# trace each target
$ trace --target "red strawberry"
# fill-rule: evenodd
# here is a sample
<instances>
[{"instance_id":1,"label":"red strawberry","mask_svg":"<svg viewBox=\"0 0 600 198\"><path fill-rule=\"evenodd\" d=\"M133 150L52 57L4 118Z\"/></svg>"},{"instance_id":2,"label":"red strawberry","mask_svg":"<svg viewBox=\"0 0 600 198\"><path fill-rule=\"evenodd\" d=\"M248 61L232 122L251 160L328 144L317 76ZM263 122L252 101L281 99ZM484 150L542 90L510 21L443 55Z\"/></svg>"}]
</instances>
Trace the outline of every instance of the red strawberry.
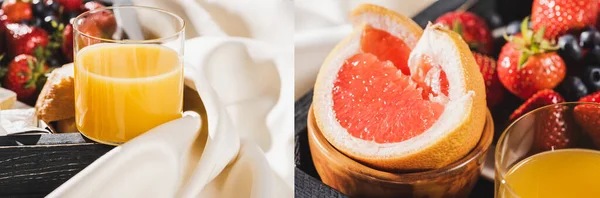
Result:
<instances>
[{"instance_id":1,"label":"red strawberry","mask_svg":"<svg viewBox=\"0 0 600 198\"><path fill-rule=\"evenodd\" d=\"M66 11L70 11L73 12L78 11L80 10L82 3L83 5L83 0L58 0L58 3L60 3Z\"/></svg>"},{"instance_id":2,"label":"red strawberry","mask_svg":"<svg viewBox=\"0 0 600 198\"><path fill-rule=\"evenodd\" d=\"M2 5L2 9L6 18L7 21L13 23L19 22L23 20L30 20L32 17L32 12L30 3L23 2L19 0L5 0Z\"/></svg>"},{"instance_id":3,"label":"red strawberry","mask_svg":"<svg viewBox=\"0 0 600 198\"><path fill-rule=\"evenodd\" d=\"M580 102L593 102L600 103L600 91L596 92L581 98L579 101Z\"/></svg>"},{"instance_id":4,"label":"red strawberry","mask_svg":"<svg viewBox=\"0 0 600 198\"><path fill-rule=\"evenodd\" d=\"M476 15L470 12L456 11L458 12L450 12L443 15L439 17L436 21L436 23L444 24L460 34L463 38L469 45L473 49L478 52L482 53L487 54L491 53L493 46L493 40L492 35L487 24L483 19Z\"/></svg>"},{"instance_id":5,"label":"red strawberry","mask_svg":"<svg viewBox=\"0 0 600 198\"><path fill-rule=\"evenodd\" d=\"M502 85L499 80L498 75L496 71L496 62L493 58L474 52L473 54L482 74L484 78L486 88L486 92L487 106L492 107L502 100L504 96L504 89Z\"/></svg>"},{"instance_id":6,"label":"red strawberry","mask_svg":"<svg viewBox=\"0 0 600 198\"><path fill-rule=\"evenodd\" d=\"M598 12L598 0L535 0L532 6L532 11L531 15L532 19L532 25L534 30L538 31L543 27L547 28L545 35L545 38L552 39L557 38L570 30L577 29L581 29L589 25L595 25Z\"/></svg>"},{"instance_id":7,"label":"red strawberry","mask_svg":"<svg viewBox=\"0 0 600 198\"><path fill-rule=\"evenodd\" d=\"M16 56L10 64L9 64L3 80L3 85L4 87L13 91L17 94L17 98L21 101L30 102L36 99L35 94L37 90L37 81L44 77L43 75L48 67L43 64L37 61L37 59L30 55L21 54L23 55Z\"/></svg>"},{"instance_id":8,"label":"red strawberry","mask_svg":"<svg viewBox=\"0 0 600 198\"><path fill-rule=\"evenodd\" d=\"M82 6L81 10L85 11L89 11L105 7L105 6L95 1L91 1L86 3Z\"/></svg>"},{"instance_id":9,"label":"red strawberry","mask_svg":"<svg viewBox=\"0 0 600 198\"><path fill-rule=\"evenodd\" d=\"M564 100L558 93L554 91L549 89L545 89L540 91L535 94L524 103L518 108L510 115L509 120L514 120L520 117L526 113L535 109L548 105L564 102Z\"/></svg>"},{"instance_id":10,"label":"red strawberry","mask_svg":"<svg viewBox=\"0 0 600 198\"><path fill-rule=\"evenodd\" d=\"M573 111L573 115L575 120L583 130L591 139L595 146L600 149L600 105L586 104L582 104L576 106Z\"/></svg>"},{"instance_id":11,"label":"red strawberry","mask_svg":"<svg viewBox=\"0 0 600 198\"><path fill-rule=\"evenodd\" d=\"M572 117L567 115L569 107L562 105L553 105L537 112L535 118L535 126L534 141L532 147L534 152L539 152L557 149L569 148L575 146L578 140L580 135L576 129L577 126L575 124Z\"/></svg>"},{"instance_id":12,"label":"red strawberry","mask_svg":"<svg viewBox=\"0 0 600 198\"><path fill-rule=\"evenodd\" d=\"M73 59L73 29L71 24L69 24L64 28L62 36L62 43L61 48L63 53L69 61L72 61Z\"/></svg>"},{"instance_id":13,"label":"red strawberry","mask_svg":"<svg viewBox=\"0 0 600 198\"><path fill-rule=\"evenodd\" d=\"M78 26L78 30L89 35L97 37L109 38L113 35L116 30L116 20L113 14L108 10L102 10L90 14L90 15L83 19Z\"/></svg>"},{"instance_id":14,"label":"red strawberry","mask_svg":"<svg viewBox=\"0 0 600 198\"><path fill-rule=\"evenodd\" d=\"M39 46L44 48L48 45L49 41L49 37L46 31L40 28L36 27L30 27L26 25L22 24L8 24L7 27L8 31L6 35L7 44L9 56L13 57L17 55L24 54L33 55L35 49Z\"/></svg>"},{"instance_id":15,"label":"red strawberry","mask_svg":"<svg viewBox=\"0 0 600 198\"><path fill-rule=\"evenodd\" d=\"M527 18L522 23L522 34L505 38L508 40L501 50L498 61L498 74L501 82L509 91L523 99L527 99L540 90L547 89L552 89L558 85L564 78L566 73L566 65L562 58L555 52L559 47L548 41L543 39L543 30L535 33L527 29Z\"/></svg>"}]
</instances>

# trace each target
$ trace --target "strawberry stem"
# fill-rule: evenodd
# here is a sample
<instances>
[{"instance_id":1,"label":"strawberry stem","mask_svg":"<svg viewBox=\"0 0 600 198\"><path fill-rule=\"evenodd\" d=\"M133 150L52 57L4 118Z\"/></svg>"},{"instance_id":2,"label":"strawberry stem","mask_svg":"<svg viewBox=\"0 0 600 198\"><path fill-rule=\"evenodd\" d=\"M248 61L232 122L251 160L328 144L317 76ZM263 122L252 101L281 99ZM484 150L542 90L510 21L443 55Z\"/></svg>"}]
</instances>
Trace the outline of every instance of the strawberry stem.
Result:
<instances>
[{"instance_id":1,"label":"strawberry stem","mask_svg":"<svg viewBox=\"0 0 600 198\"><path fill-rule=\"evenodd\" d=\"M544 39L544 35L547 27L542 27L539 31L535 32L528 27L529 21L529 17L526 17L522 22L520 26L521 28L521 36L509 36L505 34L504 38L509 42L516 45L515 48L521 52L519 59L518 65L518 69L522 69L524 65L527 61L529 57L541 54L558 50L559 46L553 41L549 41Z\"/></svg>"}]
</instances>

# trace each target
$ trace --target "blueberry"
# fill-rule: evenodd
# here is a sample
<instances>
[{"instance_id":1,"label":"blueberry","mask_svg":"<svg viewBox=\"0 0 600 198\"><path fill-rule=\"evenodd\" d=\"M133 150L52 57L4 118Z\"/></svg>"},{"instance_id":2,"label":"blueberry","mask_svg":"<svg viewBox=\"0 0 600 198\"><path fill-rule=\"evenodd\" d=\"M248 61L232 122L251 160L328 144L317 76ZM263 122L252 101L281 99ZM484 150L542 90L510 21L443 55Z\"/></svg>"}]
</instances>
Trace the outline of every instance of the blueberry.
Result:
<instances>
[{"instance_id":1,"label":"blueberry","mask_svg":"<svg viewBox=\"0 0 600 198\"><path fill-rule=\"evenodd\" d=\"M519 21L514 21L510 23L506 26L506 34L509 35L513 35L519 33L521 31L520 24L521 26L521 22Z\"/></svg>"},{"instance_id":2,"label":"blueberry","mask_svg":"<svg viewBox=\"0 0 600 198\"><path fill-rule=\"evenodd\" d=\"M585 55L584 60L585 64L588 65L595 65L600 64L600 46L595 46Z\"/></svg>"},{"instance_id":3,"label":"blueberry","mask_svg":"<svg viewBox=\"0 0 600 198\"><path fill-rule=\"evenodd\" d=\"M71 20L73 20L80 14L77 12L65 12L67 13L63 13L63 22L66 24L74 22Z\"/></svg>"},{"instance_id":4,"label":"blueberry","mask_svg":"<svg viewBox=\"0 0 600 198\"><path fill-rule=\"evenodd\" d=\"M44 16L47 10L47 8L43 0L34 0L31 5L31 9L34 15L37 16Z\"/></svg>"},{"instance_id":5,"label":"blueberry","mask_svg":"<svg viewBox=\"0 0 600 198\"><path fill-rule=\"evenodd\" d=\"M589 87L592 92L599 91L600 91L600 66L596 65L591 65L593 66L587 66L587 67L583 72L582 78L585 84Z\"/></svg>"},{"instance_id":6,"label":"blueberry","mask_svg":"<svg viewBox=\"0 0 600 198\"><path fill-rule=\"evenodd\" d=\"M60 5L56 0L47 0L46 3L46 4L50 9L51 10L56 13L58 13L59 10L61 6Z\"/></svg>"},{"instance_id":7,"label":"blueberry","mask_svg":"<svg viewBox=\"0 0 600 198\"><path fill-rule=\"evenodd\" d=\"M50 15L52 16L47 16L43 19L41 27L47 31L47 32L51 33L57 30L57 29L60 24L60 22L56 16Z\"/></svg>"},{"instance_id":8,"label":"blueberry","mask_svg":"<svg viewBox=\"0 0 600 198\"><path fill-rule=\"evenodd\" d=\"M566 76L564 80L558 85L556 89L560 94L562 96L568 101L576 101L590 93L587 87L583 81L577 76Z\"/></svg>"},{"instance_id":9,"label":"blueberry","mask_svg":"<svg viewBox=\"0 0 600 198\"><path fill-rule=\"evenodd\" d=\"M576 38L572 35L571 34L567 34L565 35L560 37L558 42L559 48L560 46L559 53L560 53L562 57L567 57L577 61L581 60L583 56L582 50L578 43Z\"/></svg>"},{"instance_id":10,"label":"blueberry","mask_svg":"<svg viewBox=\"0 0 600 198\"><path fill-rule=\"evenodd\" d=\"M27 25L36 27L40 27L42 23L42 20L38 18L34 17L32 19L28 21Z\"/></svg>"},{"instance_id":11,"label":"blueberry","mask_svg":"<svg viewBox=\"0 0 600 198\"><path fill-rule=\"evenodd\" d=\"M594 46L596 42L600 42L600 32L599 32L595 29L584 30L580 35L580 41L579 45L584 48L586 49L590 49Z\"/></svg>"},{"instance_id":12,"label":"blueberry","mask_svg":"<svg viewBox=\"0 0 600 198\"><path fill-rule=\"evenodd\" d=\"M60 58L56 56L50 56L46 58L46 61L47 65L52 67L61 66L62 64L62 62Z\"/></svg>"}]
</instances>

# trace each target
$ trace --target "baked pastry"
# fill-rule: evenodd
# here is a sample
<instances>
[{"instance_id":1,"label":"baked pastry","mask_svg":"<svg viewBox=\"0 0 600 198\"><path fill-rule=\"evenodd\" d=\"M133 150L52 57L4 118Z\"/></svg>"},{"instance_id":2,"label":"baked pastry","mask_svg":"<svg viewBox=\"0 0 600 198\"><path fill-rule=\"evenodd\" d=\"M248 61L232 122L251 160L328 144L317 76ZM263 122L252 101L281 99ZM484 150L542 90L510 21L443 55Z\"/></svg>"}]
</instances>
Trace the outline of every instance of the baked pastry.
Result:
<instances>
[{"instance_id":1,"label":"baked pastry","mask_svg":"<svg viewBox=\"0 0 600 198\"><path fill-rule=\"evenodd\" d=\"M55 131L59 133L74 132L78 132L78 130L76 126L75 118L73 117L68 119L56 121L56 126Z\"/></svg>"},{"instance_id":2,"label":"baked pastry","mask_svg":"<svg viewBox=\"0 0 600 198\"><path fill-rule=\"evenodd\" d=\"M74 75L73 64L67 64L60 68L58 68L52 71L49 76L46 83L42 89L35 106L36 112L39 119L43 120L47 123L54 121L63 120L75 117L74 86Z\"/></svg>"}]
</instances>

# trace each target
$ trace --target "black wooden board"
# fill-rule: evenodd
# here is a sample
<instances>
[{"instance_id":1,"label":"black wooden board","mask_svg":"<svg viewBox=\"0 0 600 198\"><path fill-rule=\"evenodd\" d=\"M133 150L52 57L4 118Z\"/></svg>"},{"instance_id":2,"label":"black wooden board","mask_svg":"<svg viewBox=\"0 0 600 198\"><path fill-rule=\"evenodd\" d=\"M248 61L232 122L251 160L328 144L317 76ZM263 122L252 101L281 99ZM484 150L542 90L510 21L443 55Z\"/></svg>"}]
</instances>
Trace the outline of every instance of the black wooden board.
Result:
<instances>
[{"instance_id":1,"label":"black wooden board","mask_svg":"<svg viewBox=\"0 0 600 198\"><path fill-rule=\"evenodd\" d=\"M295 178L295 197L346 197L345 195L321 182L312 161L310 151L308 147L307 125L306 121L309 108L312 102L312 90L295 102L295 163L296 167ZM515 13L508 9L519 9L504 6L506 2L499 1L499 4L494 0L479 0L468 10L484 17L492 29L504 26L507 22L501 19L525 18L521 12ZM428 23L433 21L444 13L455 10L468 1L466 0L441 0L436 2L412 18L421 26L425 27ZM494 186L493 182L480 178L469 197L480 198L494 197ZM501 108L492 109L491 111L497 114L499 118L506 118L512 112L514 104L521 102L514 98L506 98ZM496 126L496 134L502 131L505 125L502 120L498 120ZM513 3L519 3L531 6L531 0L518 0L520 1L509 0ZM504 43L503 39L499 38L495 41L496 52ZM501 5L504 10L498 10L498 5ZM502 13L502 16L497 13Z\"/></svg>"},{"instance_id":2,"label":"black wooden board","mask_svg":"<svg viewBox=\"0 0 600 198\"><path fill-rule=\"evenodd\" d=\"M104 154L113 148L112 146L103 145L91 142L78 133L66 133L64 134L26 135L18 136L8 136L0 138L0 197L43 197Z\"/></svg>"}]
</instances>

